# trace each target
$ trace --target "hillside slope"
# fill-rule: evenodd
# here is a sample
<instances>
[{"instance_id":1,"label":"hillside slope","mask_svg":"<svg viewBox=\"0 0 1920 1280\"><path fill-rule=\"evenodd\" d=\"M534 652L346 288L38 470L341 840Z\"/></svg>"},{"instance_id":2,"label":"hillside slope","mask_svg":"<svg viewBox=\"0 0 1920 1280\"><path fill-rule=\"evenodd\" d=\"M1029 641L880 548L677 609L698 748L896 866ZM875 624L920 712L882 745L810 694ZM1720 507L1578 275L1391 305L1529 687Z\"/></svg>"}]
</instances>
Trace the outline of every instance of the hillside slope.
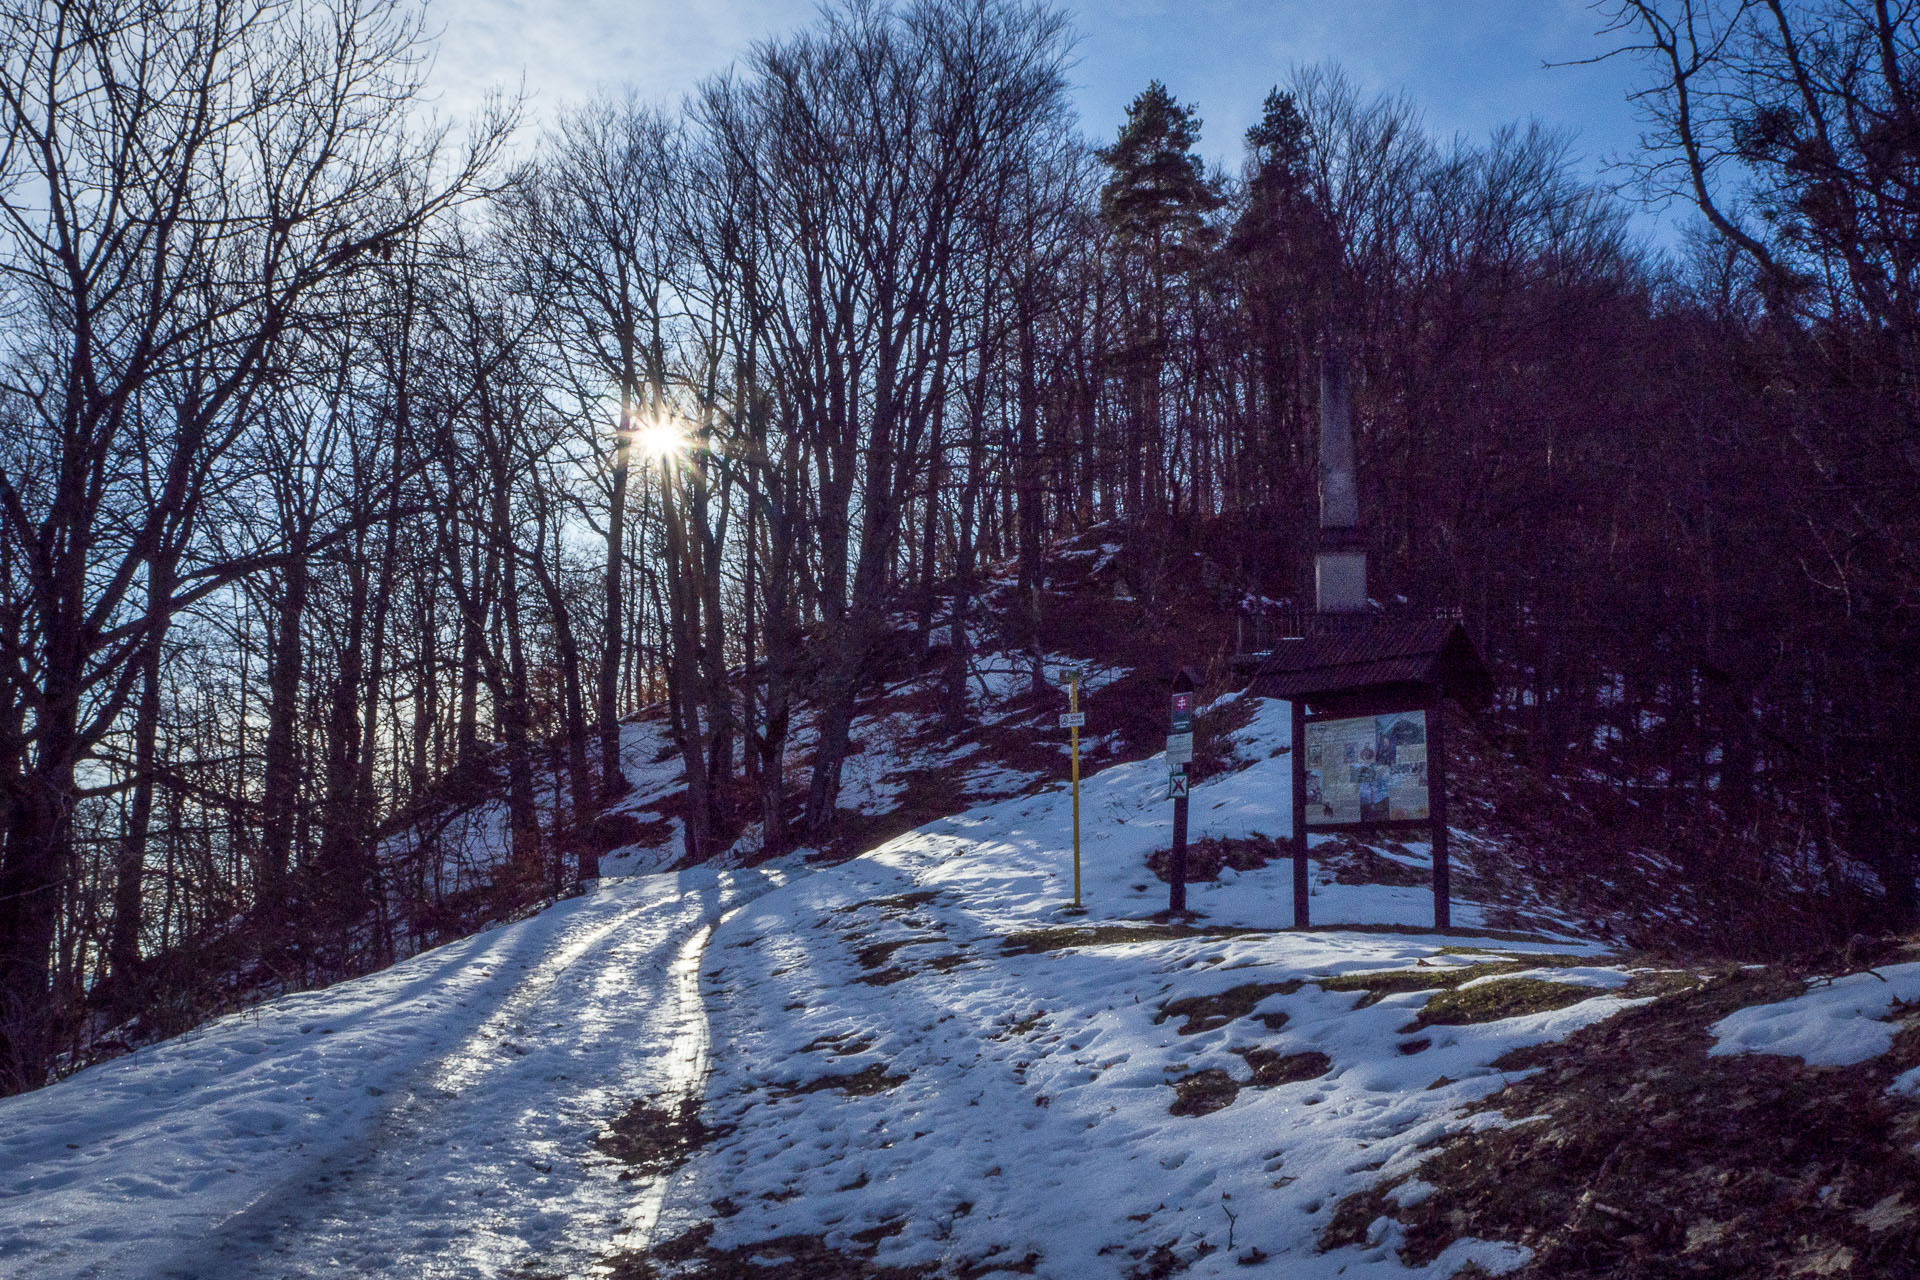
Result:
<instances>
[{"instance_id":1,"label":"hillside slope","mask_svg":"<svg viewBox=\"0 0 1920 1280\"><path fill-rule=\"evenodd\" d=\"M905 832L858 859L634 875L369 977L281 999L0 1104L0 1253L9 1273L50 1276L819 1277L1450 1276L1906 1275L1920 1232L1912 1197L1920 1123L1920 962L1887 954L1880 969L1822 982L1778 969L1696 969L1608 951L1536 903L1477 901L1469 878L1448 936L1431 933L1422 847L1315 842L1313 931L1290 931L1290 871L1266 836L1287 809L1287 714L1281 704L1230 700L1213 706L1218 768L1194 789L1194 919L1170 923L1152 861L1168 835L1163 761L1128 759L1092 773L1082 791L1085 912L1071 911L1070 796L1045 779Z\"/></svg>"},{"instance_id":2,"label":"hillside slope","mask_svg":"<svg viewBox=\"0 0 1920 1280\"><path fill-rule=\"evenodd\" d=\"M758 899L718 927L702 973L720 1044L706 1109L651 1241L631 1241L608 1262L623 1277L1196 1276L1608 1275L1909 1274L1917 1217L1899 1189L1914 1174L1920 1069L1920 963L1813 984L1784 970L1688 968L1610 952L1546 919L1531 936L1485 927L1487 903L1461 902L1447 937L1419 928L1428 908L1418 847L1372 852L1396 883L1351 883L1352 850L1317 843L1313 932L1292 932L1285 863L1228 869L1195 891L1190 925L1152 919L1164 893L1145 863L1168 829L1162 765L1150 759L1104 770L1084 790L1086 914L1071 912L1068 798L1060 788L972 809ZM1240 848L1285 805L1284 708L1261 704L1232 736L1235 758L1254 762L1194 788L1195 835ZM1782 1154L1781 1133L1849 1106L1857 1116L1833 1150L1817 1125ZM1804 1203L1777 1221L1753 1210L1757 1189L1804 1185ZM1792 1107L1767 1125L1747 1115L1761 1100ZM1764 1096L1737 1086L1760 1076L1776 1082Z\"/></svg>"}]
</instances>

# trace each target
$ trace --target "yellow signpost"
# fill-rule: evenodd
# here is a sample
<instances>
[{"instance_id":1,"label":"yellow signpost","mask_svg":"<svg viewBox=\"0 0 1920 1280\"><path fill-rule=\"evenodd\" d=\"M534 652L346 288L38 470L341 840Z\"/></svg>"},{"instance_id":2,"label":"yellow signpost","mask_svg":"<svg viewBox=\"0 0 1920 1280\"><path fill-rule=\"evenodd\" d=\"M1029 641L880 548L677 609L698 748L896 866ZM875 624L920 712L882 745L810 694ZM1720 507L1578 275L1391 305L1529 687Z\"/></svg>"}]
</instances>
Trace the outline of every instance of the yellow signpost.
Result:
<instances>
[{"instance_id":1,"label":"yellow signpost","mask_svg":"<svg viewBox=\"0 0 1920 1280\"><path fill-rule=\"evenodd\" d=\"M1078 701L1079 673L1075 671L1069 674L1069 720L1071 739L1071 767L1074 888L1074 906L1079 907L1081 903L1079 764L1079 729L1083 719L1079 712Z\"/></svg>"},{"instance_id":2,"label":"yellow signpost","mask_svg":"<svg viewBox=\"0 0 1920 1280\"><path fill-rule=\"evenodd\" d=\"M1072 907L1077 911L1082 905L1080 853L1079 732L1086 722L1085 714L1079 710L1078 697L1081 674L1076 670L1069 669L1066 673L1069 692L1069 711L1059 716L1059 726L1071 730L1071 772L1073 839L1073 877L1074 891Z\"/></svg>"}]
</instances>

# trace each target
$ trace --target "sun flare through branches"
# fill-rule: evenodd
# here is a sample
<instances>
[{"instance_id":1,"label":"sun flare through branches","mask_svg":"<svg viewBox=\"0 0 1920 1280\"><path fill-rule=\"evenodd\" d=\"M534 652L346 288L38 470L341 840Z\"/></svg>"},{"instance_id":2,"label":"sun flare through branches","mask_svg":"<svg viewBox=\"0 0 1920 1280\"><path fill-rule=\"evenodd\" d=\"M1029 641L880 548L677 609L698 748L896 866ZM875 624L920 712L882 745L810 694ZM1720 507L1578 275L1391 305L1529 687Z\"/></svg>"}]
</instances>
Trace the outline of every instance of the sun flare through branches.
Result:
<instances>
[{"instance_id":1,"label":"sun flare through branches","mask_svg":"<svg viewBox=\"0 0 1920 1280\"><path fill-rule=\"evenodd\" d=\"M684 456L693 448L693 439L684 422L674 417L661 416L636 419L630 433L632 445L643 457L657 461Z\"/></svg>"}]
</instances>

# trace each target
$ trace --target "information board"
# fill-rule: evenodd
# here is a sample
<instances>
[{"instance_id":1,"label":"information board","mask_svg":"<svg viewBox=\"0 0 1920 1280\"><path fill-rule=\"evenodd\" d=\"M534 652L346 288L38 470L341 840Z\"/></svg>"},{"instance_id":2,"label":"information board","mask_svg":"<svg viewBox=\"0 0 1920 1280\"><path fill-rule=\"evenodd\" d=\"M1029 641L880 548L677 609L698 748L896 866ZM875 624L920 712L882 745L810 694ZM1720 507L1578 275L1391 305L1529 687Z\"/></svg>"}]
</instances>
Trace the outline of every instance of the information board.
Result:
<instances>
[{"instance_id":1,"label":"information board","mask_svg":"<svg viewBox=\"0 0 1920 1280\"><path fill-rule=\"evenodd\" d=\"M1426 820L1429 816L1426 712L1410 711L1382 715L1308 722L1305 726L1305 819L1309 827L1378 821Z\"/></svg>"}]
</instances>

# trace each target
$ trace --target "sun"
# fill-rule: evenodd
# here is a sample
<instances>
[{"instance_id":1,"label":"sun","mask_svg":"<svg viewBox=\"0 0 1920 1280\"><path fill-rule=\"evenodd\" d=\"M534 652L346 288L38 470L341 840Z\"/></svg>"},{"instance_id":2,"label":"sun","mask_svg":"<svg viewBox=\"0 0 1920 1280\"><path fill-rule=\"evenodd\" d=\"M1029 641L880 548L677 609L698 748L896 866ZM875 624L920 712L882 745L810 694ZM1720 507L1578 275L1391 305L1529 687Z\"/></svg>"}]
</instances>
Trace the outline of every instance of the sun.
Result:
<instances>
[{"instance_id":1,"label":"sun","mask_svg":"<svg viewBox=\"0 0 1920 1280\"><path fill-rule=\"evenodd\" d=\"M661 417L642 422L633 432L633 445L646 457L657 460L680 455L688 451L692 443L683 423L671 418Z\"/></svg>"}]
</instances>

